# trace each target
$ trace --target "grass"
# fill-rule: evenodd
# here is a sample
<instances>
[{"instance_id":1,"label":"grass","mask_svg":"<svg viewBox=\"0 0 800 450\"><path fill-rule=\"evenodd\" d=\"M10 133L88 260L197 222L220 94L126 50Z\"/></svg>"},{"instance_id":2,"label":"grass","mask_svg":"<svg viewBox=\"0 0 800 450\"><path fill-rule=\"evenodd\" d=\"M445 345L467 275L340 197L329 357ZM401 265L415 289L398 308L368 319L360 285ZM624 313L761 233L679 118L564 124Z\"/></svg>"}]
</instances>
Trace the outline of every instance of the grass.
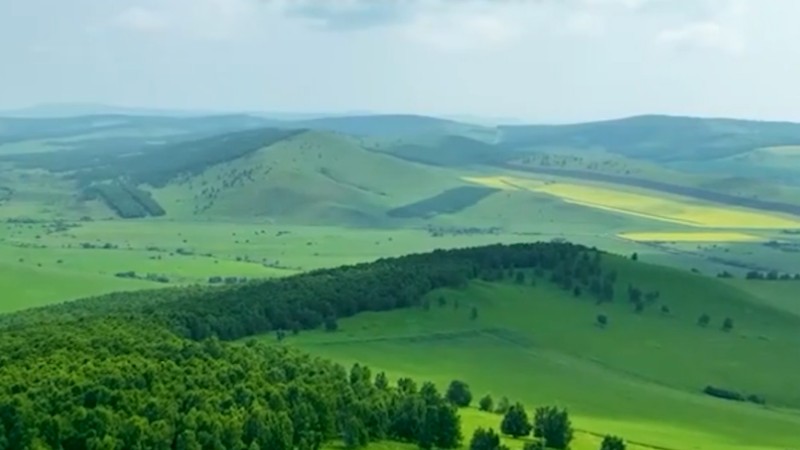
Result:
<instances>
[{"instance_id":1,"label":"grass","mask_svg":"<svg viewBox=\"0 0 800 450\"><path fill-rule=\"evenodd\" d=\"M212 276L232 276L258 278L290 275L300 271L369 261L388 256L397 256L412 252L423 252L438 248L449 248L505 242L531 241L530 236L509 234L447 235L435 237L423 229L358 229L338 227L286 226L253 222L177 222L155 219L71 222L71 227L61 231L53 231L53 222L26 224L0 223L0 262L38 276L39 284L51 286L46 295L28 290L29 279L8 276L2 284L14 293L15 309L75 298L77 294L87 295L128 287L129 281L112 276L119 272L134 271L141 276L150 273L167 276L172 284L205 283ZM59 289L71 276L80 281L84 276L102 280L102 289L74 290L68 287ZM137 282L131 286L152 287L160 285ZM84 248L87 244L94 247L102 247L108 244L113 248Z\"/></svg>"},{"instance_id":2,"label":"grass","mask_svg":"<svg viewBox=\"0 0 800 450\"><path fill-rule=\"evenodd\" d=\"M311 332L287 339L289 344L347 364L359 361L395 377L410 376L436 381L442 388L455 377L469 382L477 399L488 391L496 398L504 395L530 406L553 404L569 407L576 428L595 434L613 433L646 445L674 449L715 449L728 450L793 448L799 445L800 401L793 375L800 367L793 355L799 342L800 318L777 309L738 287L691 274L622 260L616 262L621 276L620 287L631 281L648 289L658 288L671 313L663 316L654 305L641 314L634 314L621 295L614 304L598 307L588 299L575 299L541 281L536 287L475 282L467 290L442 292L446 306L393 312L364 314L341 322L338 333ZM699 392L708 383L766 396L769 408L709 398ZM465 430L480 424L497 426L500 420L465 412ZM579 434L576 450L598 448L592 434ZM723 317L735 318L735 331L726 334L718 328ZM601 312L610 316L610 326L603 330L594 325L594 317ZM713 323L708 329L695 325L699 313L710 313ZM474 306L479 310L478 321L469 320L469 310Z\"/></svg>"},{"instance_id":3,"label":"grass","mask_svg":"<svg viewBox=\"0 0 800 450\"><path fill-rule=\"evenodd\" d=\"M753 235L739 232L719 231L711 231L707 232L630 232L618 234L620 237L628 240L648 242L746 242L759 241L763 238Z\"/></svg>"},{"instance_id":4,"label":"grass","mask_svg":"<svg viewBox=\"0 0 800 450\"><path fill-rule=\"evenodd\" d=\"M651 223L645 219L611 214L562 202L548 196L519 191L499 192L456 214L441 215L436 222L445 229L452 227L454 231L436 237L424 229L391 229L285 225L261 222L173 221L168 219L100 220L89 222L65 222L71 226L61 231L53 231L54 222L27 224L0 223L0 262L39 272L43 283L48 283L51 273L98 276L111 291L123 280L113 277L114 273L132 271L142 275L152 273L167 276L172 283L206 283L211 276L268 277L289 275L301 271L374 260L382 257L429 251L434 249L564 238L622 254L637 252L643 260L673 265L681 268L698 267L708 274L726 270L724 265L697 258L694 254L726 256L731 259L738 258L738 248L749 244L739 243L727 254L721 248L695 248L697 243L685 242L685 252L674 253L614 236L632 229L646 229ZM741 258L775 261L788 270L795 266L789 253L783 253L759 244L742 250ZM16 289L18 305L41 304L41 297L27 294L25 289ZM54 288L50 301L57 302L75 297L70 290L60 291ZM479 227L502 227L495 233L458 231L468 226ZM110 243L113 249L81 248L85 244L100 247ZM52 283L57 286L61 278L55 276Z\"/></svg>"},{"instance_id":5,"label":"grass","mask_svg":"<svg viewBox=\"0 0 800 450\"><path fill-rule=\"evenodd\" d=\"M763 303L798 316L800 316L800 298L797 294L800 290L800 281L770 281L738 279L731 279L726 282L744 291L748 292L762 301Z\"/></svg>"},{"instance_id":6,"label":"grass","mask_svg":"<svg viewBox=\"0 0 800 450\"><path fill-rule=\"evenodd\" d=\"M110 292L115 291L139 289L154 287L154 283L132 280L123 280L109 276L105 276L68 270L61 270L54 268L39 268L34 266L0 262L0 286L3 286L3 294L0 300L0 313L6 313Z\"/></svg>"}]
</instances>

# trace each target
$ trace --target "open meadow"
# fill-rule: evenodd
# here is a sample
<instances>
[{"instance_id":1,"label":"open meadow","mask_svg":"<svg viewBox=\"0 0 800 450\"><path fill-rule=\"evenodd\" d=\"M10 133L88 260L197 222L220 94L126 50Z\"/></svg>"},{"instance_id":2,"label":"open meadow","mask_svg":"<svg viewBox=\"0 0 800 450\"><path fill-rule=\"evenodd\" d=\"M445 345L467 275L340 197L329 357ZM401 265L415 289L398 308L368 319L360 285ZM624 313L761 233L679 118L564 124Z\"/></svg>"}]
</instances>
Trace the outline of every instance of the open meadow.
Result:
<instances>
[{"instance_id":1,"label":"open meadow","mask_svg":"<svg viewBox=\"0 0 800 450\"><path fill-rule=\"evenodd\" d=\"M348 365L358 361L396 377L407 376L435 381L443 390L452 379L464 380L471 386L475 400L489 392L496 401L504 396L529 406L556 405L568 407L577 431L576 450L597 448L596 435L617 434L646 448L689 449L782 449L800 445L796 431L800 423L800 414L791 411L800 405L793 376L774 374L788 370L789 358L798 344L798 318L775 311L743 291L696 276L642 266L628 276L662 292L660 301L671 311L665 315L656 304L637 315L625 304L598 306L537 280L537 285L476 283L462 291L448 291L430 295L430 309L364 314L342 321L336 333L314 332L286 338L285 343ZM725 386L765 396L768 407L717 399L701 393L706 385ZM500 416L463 410L466 435L479 426L499 427ZM718 326L725 316L735 317L735 331L725 333ZM697 326L697 317L705 312L713 318L711 327ZM609 316L608 326L600 327L594 320L599 313ZM689 295L705 291L705 301L697 304ZM758 372L744 369L758 366ZM274 342L274 335L263 339Z\"/></svg>"}]
</instances>

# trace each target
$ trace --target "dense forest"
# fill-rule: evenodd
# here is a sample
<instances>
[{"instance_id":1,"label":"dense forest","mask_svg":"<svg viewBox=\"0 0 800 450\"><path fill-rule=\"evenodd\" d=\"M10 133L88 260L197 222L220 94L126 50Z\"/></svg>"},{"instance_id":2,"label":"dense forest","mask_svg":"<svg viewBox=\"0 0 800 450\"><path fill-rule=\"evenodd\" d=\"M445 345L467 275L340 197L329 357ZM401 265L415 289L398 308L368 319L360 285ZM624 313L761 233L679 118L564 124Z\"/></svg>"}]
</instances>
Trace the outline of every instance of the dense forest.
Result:
<instances>
[{"instance_id":1,"label":"dense forest","mask_svg":"<svg viewBox=\"0 0 800 450\"><path fill-rule=\"evenodd\" d=\"M601 252L567 243L537 243L438 251L307 273L277 280L256 281L224 287L200 287L119 293L0 317L0 449L316 449L325 441L341 439L352 449L382 438L415 443L421 448L454 448L462 443L457 407L428 383L403 378L392 386L383 374L372 375L368 368L357 366L349 369L277 346L239 339L267 332L317 328L336 329L336 320L364 311L379 311L420 305L434 288L463 286L473 278L498 279L517 269L529 269L572 291L581 286L599 301L608 301L612 274L601 271Z\"/></svg>"},{"instance_id":2,"label":"dense forest","mask_svg":"<svg viewBox=\"0 0 800 450\"><path fill-rule=\"evenodd\" d=\"M117 320L97 320L90 322L3 333L0 348L0 449L270 449L317 449L325 441L342 438L349 447L361 447L371 440L388 439L416 443L422 448L455 448L461 441L459 417L456 408L442 397L433 385L402 378L393 388L382 373L374 377L367 367L354 366L349 372L339 365L284 349L253 343L244 345L222 344L214 338L199 342L183 340L157 327L135 327Z\"/></svg>"}]
</instances>

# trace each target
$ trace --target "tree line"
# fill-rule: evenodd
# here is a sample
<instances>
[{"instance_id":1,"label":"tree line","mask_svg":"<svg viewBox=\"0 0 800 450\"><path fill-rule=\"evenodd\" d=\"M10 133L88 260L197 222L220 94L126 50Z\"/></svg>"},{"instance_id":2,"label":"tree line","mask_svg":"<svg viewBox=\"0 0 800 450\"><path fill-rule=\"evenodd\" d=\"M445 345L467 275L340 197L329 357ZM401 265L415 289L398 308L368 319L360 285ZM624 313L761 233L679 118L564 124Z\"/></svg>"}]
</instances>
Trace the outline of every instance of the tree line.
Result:
<instances>
[{"instance_id":1,"label":"tree line","mask_svg":"<svg viewBox=\"0 0 800 450\"><path fill-rule=\"evenodd\" d=\"M48 320L60 321L99 316L113 316L163 324L180 336L200 340L214 336L222 340L233 340L279 330L304 330L321 328L328 322L368 311L383 311L422 306L428 293L440 288L461 288L474 279L503 279L506 273L525 268L545 279L549 278L567 288L582 287L599 301L612 301L616 272L604 273L601 265L602 253L594 249L563 242L541 242L509 245L499 245L437 251L378 260L374 262L314 271L278 279L251 281L234 285L193 287L116 293L17 316L14 320L38 320L34 316L48 316Z\"/></svg>"},{"instance_id":2,"label":"tree line","mask_svg":"<svg viewBox=\"0 0 800 450\"><path fill-rule=\"evenodd\" d=\"M163 216L165 213L164 209L152 198L151 194L136 187L120 181L114 181L96 184L86 189L84 193L84 198L87 199L101 198L120 218L138 218L152 216Z\"/></svg>"}]
</instances>

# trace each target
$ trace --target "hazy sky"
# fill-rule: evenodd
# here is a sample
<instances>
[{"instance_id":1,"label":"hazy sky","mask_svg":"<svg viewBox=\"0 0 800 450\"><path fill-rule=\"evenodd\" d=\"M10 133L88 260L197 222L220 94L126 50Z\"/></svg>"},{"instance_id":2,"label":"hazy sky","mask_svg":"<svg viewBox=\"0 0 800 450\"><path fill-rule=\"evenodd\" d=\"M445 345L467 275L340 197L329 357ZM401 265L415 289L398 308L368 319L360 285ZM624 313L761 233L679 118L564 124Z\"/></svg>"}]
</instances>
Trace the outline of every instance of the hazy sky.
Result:
<instances>
[{"instance_id":1,"label":"hazy sky","mask_svg":"<svg viewBox=\"0 0 800 450\"><path fill-rule=\"evenodd\" d=\"M800 0L428 0L315 0L0 0L0 109L52 102L96 102L149 107L289 111L370 111L515 117L531 121L561 122L649 113L661 113L800 120Z\"/></svg>"}]
</instances>

